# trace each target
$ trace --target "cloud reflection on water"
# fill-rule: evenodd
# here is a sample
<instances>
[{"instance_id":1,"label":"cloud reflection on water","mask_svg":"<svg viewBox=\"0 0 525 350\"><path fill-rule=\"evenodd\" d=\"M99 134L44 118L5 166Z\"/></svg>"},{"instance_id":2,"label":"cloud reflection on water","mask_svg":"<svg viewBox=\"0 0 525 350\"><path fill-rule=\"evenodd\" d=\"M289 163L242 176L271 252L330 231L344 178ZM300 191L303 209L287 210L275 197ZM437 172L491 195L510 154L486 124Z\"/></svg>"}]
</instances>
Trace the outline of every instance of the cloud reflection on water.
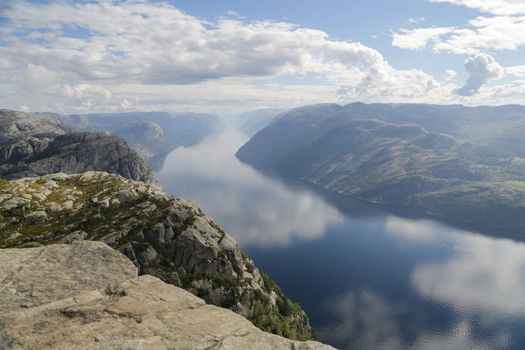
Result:
<instances>
[{"instance_id":1,"label":"cloud reflection on water","mask_svg":"<svg viewBox=\"0 0 525 350\"><path fill-rule=\"evenodd\" d=\"M365 290L350 291L333 300L329 300L326 304L337 321L322 328L317 332L322 340L342 345L343 349L416 350L451 350L464 349L481 350L504 349L508 347L510 341L508 333L501 331L482 337L475 335L471 322L467 319L458 319L448 330L428 330L417 334L414 339L409 339L400 327L401 319L408 311L406 304L389 302L374 291L363 289Z\"/></svg>"},{"instance_id":2,"label":"cloud reflection on water","mask_svg":"<svg viewBox=\"0 0 525 350\"><path fill-rule=\"evenodd\" d=\"M328 225L342 220L337 209L319 200L309 191L296 189L292 191L285 185L277 181L269 179L250 167L238 161L233 155L246 139L244 135L232 129L229 129L194 147L177 149L168 156L157 176L168 192L192 200L228 231L233 234L241 246L252 244L268 246L286 246L296 238L306 239L319 238L324 234Z\"/></svg>"},{"instance_id":3,"label":"cloud reflection on water","mask_svg":"<svg viewBox=\"0 0 525 350\"><path fill-rule=\"evenodd\" d=\"M471 232L456 229L428 220L409 220L390 216L385 223L385 233L392 234L416 244L441 244L449 247L449 255L445 258L435 261L428 261L418 264L414 269L411 276L412 284L417 293L423 297L442 303L448 304L461 313L472 314L483 312L486 318L488 312L494 317L514 317L525 316L525 244L508 239L498 239Z\"/></svg>"},{"instance_id":4,"label":"cloud reflection on water","mask_svg":"<svg viewBox=\"0 0 525 350\"><path fill-rule=\"evenodd\" d=\"M322 340L358 349L502 349L511 347L516 336L509 325L515 320L525 320L525 244L503 239L492 238L452 227L430 220L413 220L382 213L353 204L330 205L331 195L321 196L301 187L294 187L262 174L237 160L233 155L246 138L233 130L229 130L197 146L176 150L169 155L158 177L168 192L192 200L236 237L241 246L255 245L267 249L272 260L272 247L285 247L293 252L295 240L322 239L331 230L349 236L356 230L365 232L367 237L373 238L373 246L385 245L389 251L388 258L393 260L407 257L398 277L407 279L406 290L400 295L390 286L373 289L354 280L361 277L346 275L345 271L335 272L341 280L348 279L335 298L325 294L319 302L324 304L330 315L318 331ZM382 261L382 250L356 251L370 248L355 233L344 250L345 254L364 255L358 268L370 273L379 272L379 279L386 278L380 273L391 274L395 268L391 263ZM436 314L422 321L418 318L424 311L439 312L447 320L435 323ZM367 266L385 264L383 273L378 267L366 271ZM328 266L330 270L336 271L340 266ZM343 257L335 256L331 260L337 261ZM318 283L322 284L323 279L320 275ZM346 283L356 283L354 287Z\"/></svg>"}]
</instances>

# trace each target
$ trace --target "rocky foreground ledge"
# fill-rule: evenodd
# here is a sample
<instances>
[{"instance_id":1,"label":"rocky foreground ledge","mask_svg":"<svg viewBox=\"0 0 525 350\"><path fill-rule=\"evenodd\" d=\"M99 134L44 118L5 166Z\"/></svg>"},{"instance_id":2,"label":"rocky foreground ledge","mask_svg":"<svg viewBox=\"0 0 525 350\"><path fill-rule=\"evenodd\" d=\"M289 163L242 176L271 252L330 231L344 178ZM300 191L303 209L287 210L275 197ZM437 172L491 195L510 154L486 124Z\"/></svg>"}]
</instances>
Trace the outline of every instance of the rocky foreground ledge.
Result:
<instances>
[{"instance_id":1,"label":"rocky foreground ledge","mask_svg":"<svg viewBox=\"0 0 525 350\"><path fill-rule=\"evenodd\" d=\"M87 172L79 175L56 174L8 181L0 180L0 248L32 247L57 243L69 243L79 240L101 241L122 252L138 269L140 275L149 274L157 277L167 283L186 289L211 304L230 309L252 321L260 329L295 340L313 340L315 336L307 317L300 306L288 299L277 285L259 270L249 258L242 253L234 239L190 202L172 197L154 185L150 185L102 172Z\"/></svg>"},{"instance_id":2,"label":"rocky foreground ledge","mask_svg":"<svg viewBox=\"0 0 525 350\"><path fill-rule=\"evenodd\" d=\"M78 241L68 245L60 244L36 248L0 249L0 349L7 349L227 349L333 349L328 346L315 342L300 342L287 339L261 331L243 317L229 310L206 304L203 300L184 290L165 283L150 275L137 276L137 269L125 256L101 242Z\"/></svg>"}]
</instances>

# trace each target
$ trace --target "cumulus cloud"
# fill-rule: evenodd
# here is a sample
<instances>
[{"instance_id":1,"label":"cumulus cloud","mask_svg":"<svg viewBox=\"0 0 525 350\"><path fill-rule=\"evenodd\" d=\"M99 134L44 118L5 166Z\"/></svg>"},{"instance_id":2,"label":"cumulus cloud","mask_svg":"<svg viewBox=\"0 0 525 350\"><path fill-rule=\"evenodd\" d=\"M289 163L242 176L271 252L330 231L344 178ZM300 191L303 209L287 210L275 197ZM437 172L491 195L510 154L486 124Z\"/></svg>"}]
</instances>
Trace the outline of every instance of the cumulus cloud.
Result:
<instances>
[{"instance_id":1,"label":"cumulus cloud","mask_svg":"<svg viewBox=\"0 0 525 350\"><path fill-rule=\"evenodd\" d=\"M451 35L443 40L438 40L434 46L434 51L442 51L460 54L479 52L486 50L498 51L507 50L515 50L524 45L525 45L525 16L499 16L485 17L481 16L469 21L467 27L454 30Z\"/></svg>"},{"instance_id":2,"label":"cumulus cloud","mask_svg":"<svg viewBox=\"0 0 525 350\"><path fill-rule=\"evenodd\" d=\"M446 52L456 54L472 54L488 50L498 51L505 50L515 50L525 44L525 16L495 16L487 17L481 16L468 21L468 25L462 28L454 27L437 27L406 29L402 29L392 34L392 45L402 48L412 50L420 50L430 47L436 52Z\"/></svg>"},{"instance_id":3,"label":"cumulus cloud","mask_svg":"<svg viewBox=\"0 0 525 350\"><path fill-rule=\"evenodd\" d=\"M440 3L448 3L456 5L465 6L474 9L476 9L482 12L489 13L497 15L508 15L525 14L525 2L521 0L430 0L431 2Z\"/></svg>"},{"instance_id":4,"label":"cumulus cloud","mask_svg":"<svg viewBox=\"0 0 525 350\"><path fill-rule=\"evenodd\" d=\"M20 70L18 74L15 75L15 80L18 81L23 88L29 91L33 91L47 87L52 84L56 81L57 77L55 73L42 66L30 63L24 68Z\"/></svg>"},{"instance_id":5,"label":"cumulus cloud","mask_svg":"<svg viewBox=\"0 0 525 350\"><path fill-rule=\"evenodd\" d=\"M505 69L505 73L508 75L525 78L525 65L519 65L521 66L516 66L506 67Z\"/></svg>"},{"instance_id":6,"label":"cumulus cloud","mask_svg":"<svg viewBox=\"0 0 525 350\"><path fill-rule=\"evenodd\" d=\"M422 28L409 30L407 29L401 29L400 32L393 33L392 38L392 45L401 48L412 50L421 50L427 47L431 43L436 41L444 34L450 33L455 29L452 27L433 27L431 28Z\"/></svg>"},{"instance_id":7,"label":"cumulus cloud","mask_svg":"<svg viewBox=\"0 0 525 350\"><path fill-rule=\"evenodd\" d=\"M454 70L452 69L448 69L447 68L446 73L447 80L453 80L457 77L458 73Z\"/></svg>"},{"instance_id":8,"label":"cumulus cloud","mask_svg":"<svg viewBox=\"0 0 525 350\"><path fill-rule=\"evenodd\" d=\"M500 78L503 73L503 68L497 63L493 57L487 54L480 54L482 53L469 57L465 62L465 68L469 74L469 78L463 87L457 90L456 93L461 96L471 96L477 93L483 85L489 82L490 80Z\"/></svg>"},{"instance_id":9,"label":"cumulus cloud","mask_svg":"<svg viewBox=\"0 0 525 350\"><path fill-rule=\"evenodd\" d=\"M406 21L410 24L415 24L423 22L427 19L423 17L413 17L411 18L408 19L410 20Z\"/></svg>"},{"instance_id":10,"label":"cumulus cloud","mask_svg":"<svg viewBox=\"0 0 525 350\"><path fill-rule=\"evenodd\" d=\"M333 39L325 32L295 25L291 23L270 21L248 21L231 15L212 22L194 17L168 4L130 1L73 3L63 2L40 4L16 1L3 8L2 16L7 20L0 22L0 33L5 44L0 47L0 66L7 67L0 75L22 76L27 67L37 66L42 72L33 72L23 79L31 81L30 77L44 72L54 75L54 82L59 85L82 86L99 86L111 92L116 106L121 105L124 99L130 100L131 96L119 96L115 90L134 89L134 95L142 95L155 86L168 86L195 85L216 81L230 83L236 79L238 93L255 79L267 80L290 76L308 79L314 77L320 82L314 89L323 88L328 84L350 86L355 93L351 98L372 98L378 96L395 99L410 96L414 99L428 97L428 87L439 87L439 83L431 76L419 70L398 70L391 66L378 51L360 43ZM52 90L35 80L33 85L47 94L65 89L59 86ZM0 87L0 99L9 101L9 86ZM86 108L94 106L95 99L81 104ZM332 90L330 98L335 99L337 94Z\"/></svg>"}]
</instances>

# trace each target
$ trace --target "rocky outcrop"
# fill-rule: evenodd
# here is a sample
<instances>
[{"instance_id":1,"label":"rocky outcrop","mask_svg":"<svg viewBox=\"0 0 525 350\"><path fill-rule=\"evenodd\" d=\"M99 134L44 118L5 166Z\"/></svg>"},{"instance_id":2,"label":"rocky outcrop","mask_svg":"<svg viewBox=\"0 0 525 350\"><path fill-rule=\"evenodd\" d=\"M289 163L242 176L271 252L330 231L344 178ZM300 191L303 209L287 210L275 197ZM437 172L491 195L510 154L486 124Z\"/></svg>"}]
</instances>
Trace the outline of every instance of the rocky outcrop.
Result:
<instances>
[{"instance_id":1,"label":"rocky outcrop","mask_svg":"<svg viewBox=\"0 0 525 350\"><path fill-rule=\"evenodd\" d=\"M45 118L32 115L22 112L0 109L0 144L9 140L14 140L23 137L32 137L39 139L51 138L60 135L71 132L71 129L63 124L54 122Z\"/></svg>"},{"instance_id":2,"label":"rocky outcrop","mask_svg":"<svg viewBox=\"0 0 525 350\"><path fill-rule=\"evenodd\" d=\"M72 133L60 124L38 117L19 112L13 112L2 110L0 118L4 118L0 123L0 177L11 179L61 172L68 173L79 173L91 170L97 170L117 174L130 179L143 181L150 184L155 182L153 174L144 160L120 138L105 132L94 132Z\"/></svg>"},{"instance_id":3,"label":"rocky outcrop","mask_svg":"<svg viewBox=\"0 0 525 350\"><path fill-rule=\"evenodd\" d=\"M151 274L168 283L185 288L210 303L230 309L248 318L262 329L294 339L312 339L314 335L306 316L299 306L288 299L275 283L256 268L251 260L242 254L234 239L191 203L184 200L172 198L157 187L106 173L88 172L80 175L57 174L11 181L0 181L0 247L24 247L61 242L67 243L85 239L102 241L124 253L139 269L139 274Z\"/></svg>"},{"instance_id":4,"label":"rocky outcrop","mask_svg":"<svg viewBox=\"0 0 525 350\"><path fill-rule=\"evenodd\" d=\"M148 162L155 169L160 169L166 156L173 150L181 146L187 147L197 144L224 126L220 117L211 114L189 113L143 112L129 112L125 113L110 113L79 115L57 115L50 113L46 113L47 117L68 125L76 131L108 131L121 137Z\"/></svg>"},{"instance_id":5,"label":"rocky outcrop","mask_svg":"<svg viewBox=\"0 0 525 350\"><path fill-rule=\"evenodd\" d=\"M67 245L52 245L40 248L0 250L0 262L4 268L0 272L0 278L3 287L0 291L0 348L7 349L302 349L332 349L320 343L293 341L261 331L244 318L228 310L207 304L201 299L177 287L169 285L150 275L136 277L136 269L126 258L103 243L82 241Z\"/></svg>"}]
</instances>

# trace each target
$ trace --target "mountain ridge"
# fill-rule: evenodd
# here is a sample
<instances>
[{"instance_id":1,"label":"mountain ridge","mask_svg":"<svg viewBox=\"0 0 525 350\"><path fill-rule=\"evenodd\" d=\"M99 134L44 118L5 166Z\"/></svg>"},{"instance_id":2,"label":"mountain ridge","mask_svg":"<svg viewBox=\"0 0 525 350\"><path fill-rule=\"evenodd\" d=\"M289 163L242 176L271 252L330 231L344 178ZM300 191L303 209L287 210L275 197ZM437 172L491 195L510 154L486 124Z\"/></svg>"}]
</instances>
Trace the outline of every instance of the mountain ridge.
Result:
<instances>
[{"instance_id":1,"label":"mountain ridge","mask_svg":"<svg viewBox=\"0 0 525 350\"><path fill-rule=\"evenodd\" d=\"M237 158L257 167L271 168L279 173L302 179L346 195L377 204L407 207L452 222L462 222L518 232L525 227L525 168L523 164L525 144L518 131L525 127L525 106L479 107L456 106L364 104L359 103L342 106L332 104L309 106L290 111L258 133L237 151ZM487 126L492 133L475 133ZM509 113L501 115L495 113L503 110Z\"/></svg>"},{"instance_id":2,"label":"mountain ridge","mask_svg":"<svg viewBox=\"0 0 525 350\"><path fill-rule=\"evenodd\" d=\"M42 175L61 172L70 173L76 173L92 170L99 170L121 175L131 179L143 181L147 183L156 183L153 173L148 166L135 151L131 149L125 141L118 137L105 132L72 132L69 127L40 117L25 113L5 110L0 110L0 176L10 179Z\"/></svg>"}]
</instances>

